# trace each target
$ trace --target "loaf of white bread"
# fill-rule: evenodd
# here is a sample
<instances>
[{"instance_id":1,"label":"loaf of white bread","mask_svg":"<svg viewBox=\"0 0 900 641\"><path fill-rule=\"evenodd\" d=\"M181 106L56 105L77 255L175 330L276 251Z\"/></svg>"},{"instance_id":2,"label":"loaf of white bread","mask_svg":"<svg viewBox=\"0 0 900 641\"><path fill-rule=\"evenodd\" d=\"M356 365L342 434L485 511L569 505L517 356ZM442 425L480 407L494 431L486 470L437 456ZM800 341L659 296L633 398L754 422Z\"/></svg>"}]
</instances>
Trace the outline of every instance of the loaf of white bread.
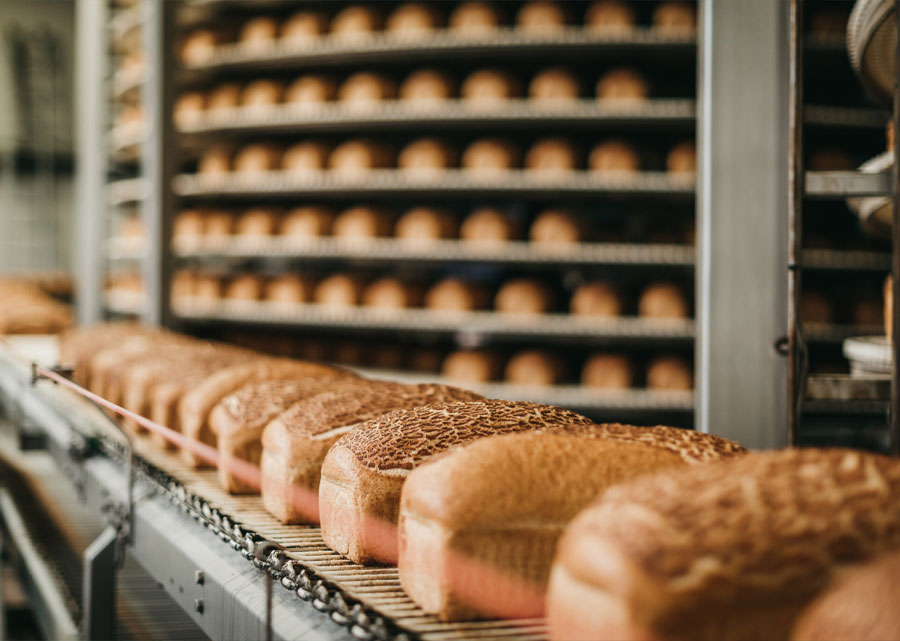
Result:
<instances>
[{"instance_id":1,"label":"loaf of white bread","mask_svg":"<svg viewBox=\"0 0 900 641\"><path fill-rule=\"evenodd\" d=\"M900 639L900 611L897 607L896 599L900 589L900 552L895 551L877 557L868 563L849 570L840 577L807 608L795 623L791 637L792 641L831 641L849 639L856 641L882 641L886 639Z\"/></svg>"},{"instance_id":2,"label":"loaf of white bread","mask_svg":"<svg viewBox=\"0 0 900 641\"><path fill-rule=\"evenodd\" d=\"M743 453L743 448L728 440L699 432L667 427L639 427L607 423L574 432L532 432L500 435L477 440L439 455L412 471L404 485L399 520L399 577L405 591L423 610L444 620L454 621L485 617L524 618L544 616L544 594L557 541L570 520L609 487L664 468L721 459ZM494 580L498 575L511 580L511 585L502 590Z\"/></svg>"},{"instance_id":3,"label":"loaf of white bread","mask_svg":"<svg viewBox=\"0 0 900 641\"><path fill-rule=\"evenodd\" d=\"M265 509L285 523L318 523L319 516L317 499L322 462L332 445L355 426L392 411L448 402L481 400L480 395L458 388L435 384L410 384L362 379L343 379L325 391L294 404L266 425L262 438L262 498Z\"/></svg>"},{"instance_id":4,"label":"loaf of white bread","mask_svg":"<svg viewBox=\"0 0 900 641\"><path fill-rule=\"evenodd\" d=\"M577 430L594 424L588 418L564 409L534 403L489 400L483 401L448 403L392 412L359 425L334 444L323 461L319 491L319 506L323 541L331 548L358 563L396 563L398 554L395 527L399 515L400 495L406 476L428 458L453 446L495 434L532 430Z\"/></svg>"},{"instance_id":5,"label":"loaf of white bread","mask_svg":"<svg viewBox=\"0 0 900 641\"><path fill-rule=\"evenodd\" d=\"M552 569L546 605L551 639L573 641L584 639L647 639L652 638L730 641L787 639L796 616L838 573L883 551L900 547L900 460L849 450L790 449L771 452L751 453L737 459L664 472L607 490L598 502L578 515L561 539Z\"/></svg>"},{"instance_id":6,"label":"loaf of white bread","mask_svg":"<svg viewBox=\"0 0 900 641\"><path fill-rule=\"evenodd\" d=\"M271 380L247 384L222 399L210 412L209 425L215 435L220 458L218 477L221 485L227 492L235 494L259 494L260 488L248 482L233 471L230 464L232 459L241 459L259 467L262 454L261 435L267 423L284 411L294 403L324 391L340 379L335 377L316 377L312 376Z\"/></svg>"}]
</instances>

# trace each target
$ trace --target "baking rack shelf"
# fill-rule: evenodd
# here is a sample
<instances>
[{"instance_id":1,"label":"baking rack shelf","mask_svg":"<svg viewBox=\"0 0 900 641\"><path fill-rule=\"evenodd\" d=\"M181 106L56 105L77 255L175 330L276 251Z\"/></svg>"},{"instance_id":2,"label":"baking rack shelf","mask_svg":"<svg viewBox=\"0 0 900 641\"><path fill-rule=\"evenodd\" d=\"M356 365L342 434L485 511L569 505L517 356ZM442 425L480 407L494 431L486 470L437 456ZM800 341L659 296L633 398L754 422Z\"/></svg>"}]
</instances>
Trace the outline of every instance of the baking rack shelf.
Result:
<instances>
[{"instance_id":1,"label":"baking rack shelf","mask_svg":"<svg viewBox=\"0 0 900 641\"><path fill-rule=\"evenodd\" d=\"M131 160L136 160L140 151L139 147L146 137L146 127L141 123L132 123L118 126L110 130L109 135L109 144L111 152L114 156L124 159Z\"/></svg>"},{"instance_id":2,"label":"baking rack shelf","mask_svg":"<svg viewBox=\"0 0 900 641\"><path fill-rule=\"evenodd\" d=\"M112 96L114 100L124 100L136 96L146 79L146 75L142 68L135 71L120 71L115 73L112 77L111 87L112 89Z\"/></svg>"},{"instance_id":3,"label":"baking rack shelf","mask_svg":"<svg viewBox=\"0 0 900 641\"><path fill-rule=\"evenodd\" d=\"M583 265L587 264L671 266L694 267L694 247L678 245L603 243L584 243L556 246L542 246L527 242L479 243L451 240L434 241L427 243L414 243L400 239L372 239L362 242L351 242L338 238L298 239L271 237L235 237L227 239L181 239L173 244L173 253L180 258L295 258L325 260L337 260L435 262L471 262L488 261L493 263L531 265ZM110 253L121 255L136 248L131 239L115 239L110 245Z\"/></svg>"},{"instance_id":4,"label":"baking rack shelf","mask_svg":"<svg viewBox=\"0 0 900 641\"><path fill-rule=\"evenodd\" d=\"M130 178L113 181L108 183L107 190L109 204L113 206L119 206L131 203L136 203L148 197L150 189L150 185L147 179L143 178Z\"/></svg>"},{"instance_id":5,"label":"baking rack shelf","mask_svg":"<svg viewBox=\"0 0 900 641\"><path fill-rule=\"evenodd\" d=\"M892 194L894 189L892 172L874 173L864 173L856 171L807 171L805 175L805 194L809 197L832 198L880 196Z\"/></svg>"},{"instance_id":6,"label":"baking rack shelf","mask_svg":"<svg viewBox=\"0 0 900 641\"><path fill-rule=\"evenodd\" d=\"M110 21L109 25L113 41L117 44L123 45L130 44L131 39L136 37L143 20L142 9L141 3L137 3L132 6L118 10Z\"/></svg>"},{"instance_id":7,"label":"baking rack shelf","mask_svg":"<svg viewBox=\"0 0 900 641\"><path fill-rule=\"evenodd\" d=\"M693 198L694 194L694 174L671 175L661 172L643 172L616 176L600 177L584 171L573 171L568 175L556 177L518 170L503 172L495 176L482 175L478 177L462 170L446 170L437 174L418 177L399 170L374 170L356 175L344 175L323 171L308 175L277 171L254 174L230 174L216 175L182 174L175 177L172 189L181 197L204 196L224 196L257 198L313 195L341 197L417 195L470 197L507 195L551 198L608 195Z\"/></svg>"},{"instance_id":8,"label":"baking rack shelf","mask_svg":"<svg viewBox=\"0 0 900 641\"><path fill-rule=\"evenodd\" d=\"M664 35L647 28L638 28L619 34L598 34L575 26L553 34L529 34L503 27L487 36L468 36L442 30L418 40L380 34L350 39L326 36L312 44L295 46L282 42L264 48L239 44L220 45L212 55L201 63L185 67L193 72L221 70L278 68L285 67L297 69L315 66L381 62L398 59L422 61L432 56L489 56L494 58L507 55L537 54L550 50L556 53L571 52L595 56L602 53L617 54L638 51L652 51L670 54L693 54L696 47L694 35Z\"/></svg>"},{"instance_id":9,"label":"baking rack shelf","mask_svg":"<svg viewBox=\"0 0 900 641\"><path fill-rule=\"evenodd\" d=\"M146 255L146 243L144 239L139 237L112 237L106 241L106 255L109 260L116 260L120 261L133 260L140 260Z\"/></svg>"},{"instance_id":10,"label":"baking rack shelf","mask_svg":"<svg viewBox=\"0 0 900 641\"><path fill-rule=\"evenodd\" d=\"M803 322L804 332L807 341L826 342L841 342L847 338L859 336L880 335L884 333L884 327L879 325L874 326L870 325L839 324L815 322Z\"/></svg>"},{"instance_id":11,"label":"baking rack shelf","mask_svg":"<svg viewBox=\"0 0 900 641\"><path fill-rule=\"evenodd\" d=\"M694 336L694 321L689 319L650 319L635 317L595 318L570 316L566 314L517 315L488 312L462 312L452 313L421 309L388 310L359 307L334 307L304 303L285 303L254 301L199 301L185 297L174 301L173 310L183 321L222 322L303 327L342 328L364 330L446 333L498 338L522 338L526 337L600 339L612 338L665 341L691 340Z\"/></svg>"},{"instance_id":12,"label":"baking rack shelf","mask_svg":"<svg viewBox=\"0 0 900 641\"><path fill-rule=\"evenodd\" d=\"M804 109L804 121L806 125L825 126L852 127L883 129L889 117L888 113L880 109L864 108L856 108L814 105L807 105Z\"/></svg>"},{"instance_id":13,"label":"baking rack shelf","mask_svg":"<svg viewBox=\"0 0 900 641\"><path fill-rule=\"evenodd\" d=\"M889 271L891 267L891 252L865 251L808 249L801 253L802 267L806 269L827 270L870 271Z\"/></svg>"},{"instance_id":14,"label":"baking rack shelf","mask_svg":"<svg viewBox=\"0 0 900 641\"><path fill-rule=\"evenodd\" d=\"M105 307L107 311L121 315L137 316L141 315L146 306L146 300L144 295L138 292L111 290L107 290L104 294L103 298Z\"/></svg>"},{"instance_id":15,"label":"baking rack shelf","mask_svg":"<svg viewBox=\"0 0 900 641\"><path fill-rule=\"evenodd\" d=\"M450 128L462 125L547 127L596 125L605 127L631 124L692 125L697 107L692 99L655 99L643 101L605 101L584 100L546 105L527 100L510 100L499 106L475 106L456 100L434 105L419 105L402 101L389 101L370 106L357 106L338 103L314 104L280 104L259 108L225 108L182 119L177 124L181 133L255 132L262 133L336 130L346 132L375 128L421 126Z\"/></svg>"}]
</instances>

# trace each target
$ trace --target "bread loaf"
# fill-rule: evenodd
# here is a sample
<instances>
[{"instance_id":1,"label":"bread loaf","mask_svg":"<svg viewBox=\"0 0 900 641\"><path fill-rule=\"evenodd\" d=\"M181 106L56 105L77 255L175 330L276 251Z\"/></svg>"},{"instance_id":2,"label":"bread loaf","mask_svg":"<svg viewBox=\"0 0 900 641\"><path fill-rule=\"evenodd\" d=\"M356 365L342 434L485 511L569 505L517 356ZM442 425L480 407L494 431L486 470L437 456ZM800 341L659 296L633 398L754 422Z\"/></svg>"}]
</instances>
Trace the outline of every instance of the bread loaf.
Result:
<instances>
[{"instance_id":1,"label":"bread loaf","mask_svg":"<svg viewBox=\"0 0 900 641\"><path fill-rule=\"evenodd\" d=\"M288 378L303 378L307 377L332 378L350 375L346 372L332 367L309 362L284 359L262 358L258 360L229 367L216 372L181 397L177 411L179 425L183 434L190 439L215 446L216 438L208 423L209 413L220 400L237 389L249 383ZM209 464L190 449L182 449L181 454L185 461L194 467Z\"/></svg>"},{"instance_id":2,"label":"bread loaf","mask_svg":"<svg viewBox=\"0 0 900 641\"><path fill-rule=\"evenodd\" d=\"M196 274L193 270L187 269L179 269L173 272L170 288L170 297L173 302L185 298L193 298L196 291Z\"/></svg>"},{"instance_id":3,"label":"bread loaf","mask_svg":"<svg viewBox=\"0 0 900 641\"><path fill-rule=\"evenodd\" d=\"M179 127L188 126L199 121L205 111L206 97L202 92L196 91L189 91L181 94L176 101L173 107L173 118L175 122Z\"/></svg>"},{"instance_id":4,"label":"bread loaf","mask_svg":"<svg viewBox=\"0 0 900 641\"><path fill-rule=\"evenodd\" d=\"M421 306L422 296L421 288L415 284L401 281L395 278L385 277L377 280L368 285L362 293L362 305L382 309L402 309Z\"/></svg>"},{"instance_id":5,"label":"bread loaf","mask_svg":"<svg viewBox=\"0 0 900 641\"><path fill-rule=\"evenodd\" d=\"M256 207L247 210L239 215L235 223L234 233L239 236L271 236L275 231L279 221L279 213L275 209L260 207Z\"/></svg>"},{"instance_id":6,"label":"bread loaf","mask_svg":"<svg viewBox=\"0 0 900 641\"><path fill-rule=\"evenodd\" d=\"M542 282L527 278L518 278L505 282L497 292L494 302L495 310L502 313L521 314L542 314L548 312L553 303L553 292Z\"/></svg>"},{"instance_id":7,"label":"bread loaf","mask_svg":"<svg viewBox=\"0 0 900 641\"><path fill-rule=\"evenodd\" d=\"M400 153L398 157L398 167L408 174L415 177L435 177L456 164L456 152L450 145L438 139L432 138L420 138L408 144Z\"/></svg>"},{"instance_id":8,"label":"bread loaf","mask_svg":"<svg viewBox=\"0 0 900 641\"><path fill-rule=\"evenodd\" d=\"M73 328L63 331L59 340L59 362L71 366L73 370L72 378L79 385L90 388L91 368L91 362L98 351L103 348L118 344L133 337L157 333L161 333L159 329L146 327L134 322L113 322Z\"/></svg>"},{"instance_id":9,"label":"bread loaf","mask_svg":"<svg viewBox=\"0 0 900 641\"><path fill-rule=\"evenodd\" d=\"M696 173L696 147L694 141L686 141L673 147L667 155L666 166L668 173Z\"/></svg>"},{"instance_id":10,"label":"bread loaf","mask_svg":"<svg viewBox=\"0 0 900 641\"><path fill-rule=\"evenodd\" d=\"M398 220L395 227L395 236L412 244L425 244L437 240L450 238L456 235L456 219L449 213L439 209L427 207L415 207L402 215Z\"/></svg>"},{"instance_id":11,"label":"bread loaf","mask_svg":"<svg viewBox=\"0 0 900 641\"><path fill-rule=\"evenodd\" d=\"M346 274L334 274L324 279L317 284L313 292L313 301L318 304L335 308L354 306L358 304L360 300L363 284L359 278Z\"/></svg>"},{"instance_id":12,"label":"bread loaf","mask_svg":"<svg viewBox=\"0 0 900 641\"><path fill-rule=\"evenodd\" d=\"M583 235L582 226L577 218L569 211L558 209L549 209L538 214L531 226L529 236L531 242L543 245L566 245L581 242Z\"/></svg>"},{"instance_id":13,"label":"bread loaf","mask_svg":"<svg viewBox=\"0 0 900 641\"><path fill-rule=\"evenodd\" d=\"M390 235L392 224L391 216L380 209L362 205L349 208L340 213L334 222L332 232L334 236L348 240L363 240Z\"/></svg>"},{"instance_id":14,"label":"bread loaf","mask_svg":"<svg viewBox=\"0 0 900 641\"><path fill-rule=\"evenodd\" d=\"M282 236L297 239L309 239L330 234L334 214L328 207L311 205L298 207L290 211L282 218L278 233Z\"/></svg>"},{"instance_id":15,"label":"bread loaf","mask_svg":"<svg viewBox=\"0 0 900 641\"><path fill-rule=\"evenodd\" d=\"M180 56L183 63L188 66L201 65L205 63L214 55L216 47L220 39L220 35L213 31L208 29L195 29L187 35L181 44L180 51Z\"/></svg>"},{"instance_id":16,"label":"bread loaf","mask_svg":"<svg viewBox=\"0 0 900 641\"><path fill-rule=\"evenodd\" d=\"M425 306L430 309L444 311L471 311L484 308L487 303L487 292L476 284L470 283L454 278L448 278L437 283L428 290L425 297Z\"/></svg>"},{"instance_id":17,"label":"bread loaf","mask_svg":"<svg viewBox=\"0 0 900 641\"><path fill-rule=\"evenodd\" d=\"M276 20L268 16L256 16L244 23L241 27L239 34L238 40L243 46L255 49L262 49L273 46L278 35L279 25Z\"/></svg>"},{"instance_id":18,"label":"bread loaf","mask_svg":"<svg viewBox=\"0 0 900 641\"><path fill-rule=\"evenodd\" d=\"M528 96L531 100L538 101L543 105L557 103L565 104L578 99L580 93L578 80L571 72L564 68L549 68L536 74L529 85Z\"/></svg>"},{"instance_id":19,"label":"bread loaf","mask_svg":"<svg viewBox=\"0 0 900 641\"><path fill-rule=\"evenodd\" d=\"M197 174L208 176L214 175L219 176L228 173L231 169L231 160L233 151L231 147L227 145L214 145L206 150L201 156L198 162Z\"/></svg>"},{"instance_id":20,"label":"bread loaf","mask_svg":"<svg viewBox=\"0 0 900 641\"><path fill-rule=\"evenodd\" d=\"M626 389L633 386L634 376L632 364L625 356L614 354L595 354L586 361L583 367L581 381L582 386L597 389Z\"/></svg>"},{"instance_id":21,"label":"bread loaf","mask_svg":"<svg viewBox=\"0 0 900 641\"><path fill-rule=\"evenodd\" d=\"M393 155L386 147L367 140L351 140L340 145L329 155L329 167L343 177L354 178L360 178L368 171L387 167L393 163Z\"/></svg>"},{"instance_id":22,"label":"bread loaf","mask_svg":"<svg viewBox=\"0 0 900 641\"><path fill-rule=\"evenodd\" d=\"M386 31L395 37L408 40L421 38L429 36L438 28L441 18L436 9L431 4L414 2L402 4L392 11L386 22Z\"/></svg>"},{"instance_id":23,"label":"bread loaf","mask_svg":"<svg viewBox=\"0 0 900 641\"><path fill-rule=\"evenodd\" d=\"M640 316L651 318L684 318L688 316L688 304L680 288L672 283L657 283L647 286L641 293L638 304L638 312Z\"/></svg>"},{"instance_id":24,"label":"bread loaf","mask_svg":"<svg viewBox=\"0 0 900 641\"><path fill-rule=\"evenodd\" d=\"M507 100L517 97L520 92L518 83L510 74L490 69L484 69L469 74L465 79L461 87L461 98L470 104L477 106L495 106L504 104Z\"/></svg>"},{"instance_id":25,"label":"bread loaf","mask_svg":"<svg viewBox=\"0 0 900 641\"><path fill-rule=\"evenodd\" d=\"M501 24L501 16L496 5L481 1L468 1L458 4L450 15L448 23L450 29L462 36L483 36L495 32Z\"/></svg>"},{"instance_id":26,"label":"bread loaf","mask_svg":"<svg viewBox=\"0 0 900 641\"><path fill-rule=\"evenodd\" d=\"M640 170L640 159L635 149L627 142L620 140L610 140L595 146L589 155L588 164L590 170L597 173L615 172L620 173L631 173Z\"/></svg>"},{"instance_id":27,"label":"bread loaf","mask_svg":"<svg viewBox=\"0 0 900 641\"><path fill-rule=\"evenodd\" d=\"M653 11L652 18L652 25L655 30L668 34L685 36L696 33L696 11L693 5L683 2L660 2Z\"/></svg>"},{"instance_id":28,"label":"bread loaf","mask_svg":"<svg viewBox=\"0 0 900 641\"><path fill-rule=\"evenodd\" d=\"M481 400L477 394L456 388L433 384L409 385L391 382L350 379L344 380L321 393L296 403L266 426L262 438L262 495L265 508L283 523L317 523L319 519L317 496L322 463L331 446L342 436L361 423L395 410L456 401ZM306 499L310 493L313 500Z\"/></svg>"},{"instance_id":29,"label":"bread loaf","mask_svg":"<svg viewBox=\"0 0 900 641\"><path fill-rule=\"evenodd\" d=\"M333 100L336 94L337 86L333 79L324 76L306 75L295 79L285 90L284 101L289 104L318 104Z\"/></svg>"},{"instance_id":30,"label":"bread loaf","mask_svg":"<svg viewBox=\"0 0 900 641\"><path fill-rule=\"evenodd\" d=\"M845 574L834 581L810 606L805 609L795 624L791 636L792 641L833 641L837 639L852 639L856 641L877 641L900 638L900 613L895 606L894 597L900 590L900 552L883 553L864 565L847 570Z\"/></svg>"},{"instance_id":31,"label":"bread loaf","mask_svg":"<svg viewBox=\"0 0 900 641\"><path fill-rule=\"evenodd\" d=\"M559 545L550 580L547 608L551 639L621 639L762 640L787 638L796 615L837 573L884 550L900 547L900 463L893 459L851 450L790 449L748 454L736 459L666 472L607 490L597 503L580 514L568 528Z\"/></svg>"},{"instance_id":32,"label":"bread loaf","mask_svg":"<svg viewBox=\"0 0 900 641\"><path fill-rule=\"evenodd\" d=\"M206 238L220 238L230 236L233 232L235 220L233 215L226 211L217 210L206 211L204 215L203 226L203 233Z\"/></svg>"},{"instance_id":33,"label":"bread loaf","mask_svg":"<svg viewBox=\"0 0 900 641\"><path fill-rule=\"evenodd\" d=\"M688 391L693 389L693 379L690 365L685 359L675 356L664 356L653 358L648 365L646 380L648 388L662 390L681 390Z\"/></svg>"},{"instance_id":34,"label":"bread loaf","mask_svg":"<svg viewBox=\"0 0 900 641\"><path fill-rule=\"evenodd\" d=\"M223 295L223 282L220 276L208 274L199 274L195 281L194 292L195 300L203 302L217 302Z\"/></svg>"},{"instance_id":35,"label":"bread loaf","mask_svg":"<svg viewBox=\"0 0 900 641\"><path fill-rule=\"evenodd\" d=\"M617 425L586 427L576 432L530 432L493 436L473 441L428 460L411 472L403 488L399 521L399 578L407 594L428 613L452 621L484 617L527 618L544 616L543 598L557 542L568 522L610 487L660 470L732 455L741 450L736 444L705 434L664 427L649 428ZM509 588L498 586L499 575L514 582Z\"/></svg>"},{"instance_id":36,"label":"bread loaf","mask_svg":"<svg viewBox=\"0 0 900 641\"><path fill-rule=\"evenodd\" d=\"M623 305L621 297L616 289L612 284L600 281L580 285L571 299L570 310L573 315L586 316L617 316L621 314Z\"/></svg>"},{"instance_id":37,"label":"bread loaf","mask_svg":"<svg viewBox=\"0 0 900 641\"><path fill-rule=\"evenodd\" d=\"M268 108L281 102L284 91L284 86L282 82L269 79L259 79L251 82L242 90L240 102L242 106L249 111L253 111Z\"/></svg>"},{"instance_id":38,"label":"bread loaf","mask_svg":"<svg viewBox=\"0 0 900 641\"><path fill-rule=\"evenodd\" d=\"M260 299L262 295L264 284L264 278L258 274L251 273L237 274L229 280L225 288L224 297L229 300L256 301Z\"/></svg>"},{"instance_id":39,"label":"bread loaf","mask_svg":"<svg viewBox=\"0 0 900 641\"><path fill-rule=\"evenodd\" d=\"M454 82L443 72L431 69L423 69L411 73L402 83L399 90L399 98L405 101L425 104L446 101L453 97L455 90Z\"/></svg>"},{"instance_id":40,"label":"bread loaf","mask_svg":"<svg viewBox=\"0 0 900 641\"><path fill-rule=\"evenodd\" d=\"M295 175L313 175L326 167L330 148L328 144L318 141L303 141L291 145L284 153L281 160L282 169Z\"/></svg>"},{"instance_id":41,"label":"bread loaf","mask_svg":"<svg viewBox=\"0 0 900 641\"><path fill-rule=\"evenodd\" d=\"M608 71L599 79L596 88L596 97L600 100L643 100L647 98L649 91L648 85L644 77L633 69L621 68Z\"/></svg>"},{"instance_id":42,"label":"bread loaf","mask_svg":"<svg viewBox=\"0 0 900 641\"><path fill-rule=\"evenodd\" d=\"M460 228L460 239L464 241L483 243L494 243L514 240L516 236L516 231L512 222L502 211L489 207L480 207L472 212L463 222Z\"/></svg>"},{"instance_id":43,"label":"bread loaf","mask_svg":"<svg viewBox=\"0 0 900 641\"><path fill-rule=\"evenodd\" d=\"M181 243L197 243L202 237L204 232L205 218L203 210L197 209L187 209L179 212L175 217L172 224L172 237L173 241Z\"/></svg>"},{"instance_id":44,"label":"bread loaf","mask_svg":"<svg viewBox=\"0 0 900 641\"><path fill-rule=\"evenodd\" d=\"M357 40L369 37L375 32L381 30L383 23L383 18L376 8L366 5L350 5L338 12L332 20L330 27L331 35L337 38L348 40Z\"/></svg>"},{"instance_id":45,"label":"bread loaf","mask_svg":"<svg viewBox=\"0 0 900 641\"><path fill-rule=\"evenodd\" d=\"M477 177L490 177L516 168L519 162L519 153L516 147L511 143L502 139L485 138L471 143L466 149L462 157L462 167Z\"/></svg>"},{"instance_id":46,"label":"bread loaf","mask_svg":"<svg viewBox=\"0 0 900 641\"><path fill-rule=\"evenodd\" d=\"M207 110L214 113L221 110L229 109L235 107L239 104L242 88L236 83L223 83L211 90L207 97L206 104Z\"/></svg>"},{"instance_id":47,"label":"bread loaf","mask_svg":"<svg viewBox=\"0 0 900 641\"><path fill-rule=\"evenodd\" d=\"M469 384L487 383L496 380L500 377L502 361L497 354L483 350L461 350L450 353L444 360L441 370L442 376L452 381Z\"/></svg>"},{"instance_id":48,"label":"bread loaf","mask_svg":"<svg viewBox=\"0 0 900 641\"><path fill-rule=\"evenodd\" d=\"M504 376L506 382L514 385L537 386L549 386L559 383L565 374L565 364L559 356L548 351L542 350L522 350L511 357L505 367Z\"/></svg>"},{"instance_id":49,"label":"bread loaf","mask_svg":"<svg viewBox=\"0 0 900 641\"><path fill-rule=\"evenodd\" d=\"M252 143L241 148L235 156L233 163L233 171L248 174L258 174L279 168L282 151L278 146L270 143Z\"/></svg>"},{"instance_id":50,"label":"bread loaf","mask_svg":"<svg viewBox=\"0 0 900 641\"><path fill-rule=\"evenodd\" d=\"M565 139L559 138L550 138L537 141L528 151L525 158L525 168L532 171L555 176L573 171L579 163L578 155L573 145Z\"/></svg>"},{"instance_id":51,"label":"bread loaf","mask_svg":"<svg viewBox=\"0 0 900 641\"><path fill-rule=\"evenodd\" d=\"M559 3L542 0L533 0L522 5L516 15L516 28L528 33L541 34L551 34L560 32L565 28L567 21L567 16L563 6Z\"/></svg>"},{"instance_id":52,"label":"bread loaf","mask_svg":"<svg viewBox=\"0 0 900 641\"><path fill-rule=\"evenodd\" d=\"M633 28L636 20L634 12L630 4L622 0L597 0L590 5L585 15L585 25L590 31L603 32L629 31Z\"/></svg>"},{"instance_id":53,"label":"bread loaf","mask_svg":"<svg viewBox=\"0 0 900 641\"><path fill-rule=\"evenodd\" d=\"M264 428L270 421L296 402L324 391L335 382L335 378L323 378L312 377L249 383L223 398L211 411L209 421L210 428L216 437L220 458L218 469L219 482L226 491L233 494L257 494L261 488L255 486L247 479L235 474L229 463L233 458L244 460L256 466L260 464L262 452L261 436Z\"/></svg>"},{"instance_id":54,"label":"bread loaf","mask_svg":"<svg viewBox=\"0 0 900 641\"><path fill-rule=\"evenodd\" d=\"M322 13L308 10L301 10L293 13L281 24L280 39L291 46L310 46L316 43L327 28L327 19Z\"/></svg>"},{"instance_id":55,"label":"bread loaf","mask_svg":"<svg viewBox=\"0 0 900 641\"><path fill-rule=\"evenodd\" d=\"M350 76L340 87L338 94L338 100L348 104L358 106L370 106L375 103L396 98L397 92L396 84L386 76L379 74L367 72L360 72Z\"/></svg>"},{"instance_id":56,"label":"bread loaf","mask_svg":"<svg viewBox=\"0 0 900 641\"><path fill-rule=\"evenodd\" d=\"M392 412L359 425L333 445L323 461L319 491L319 505L323 540L328 546L358 563L382 562L397 563L397 541L394 531L384 529L384 524L396 525L403 482L410 471L430 457L451 447L493 434L540 429L567 430L579 429L592 424L589 419L569 411L544 405L501 401L478 401L442 404Z\"/></svg>"},{"instance_id":57,"label":"bread loaf","mask_svg":"<svg viewBox=\"0 0 900 641\"><path fill-rule=\"evenodd\" d=\"M314 286L311 278L302 276L295 274L285 274L268 281L265 286L263 298L268 301L278 303L303 303L309 301L312 296L312 291Z\"/></svg>"}]
</instances>

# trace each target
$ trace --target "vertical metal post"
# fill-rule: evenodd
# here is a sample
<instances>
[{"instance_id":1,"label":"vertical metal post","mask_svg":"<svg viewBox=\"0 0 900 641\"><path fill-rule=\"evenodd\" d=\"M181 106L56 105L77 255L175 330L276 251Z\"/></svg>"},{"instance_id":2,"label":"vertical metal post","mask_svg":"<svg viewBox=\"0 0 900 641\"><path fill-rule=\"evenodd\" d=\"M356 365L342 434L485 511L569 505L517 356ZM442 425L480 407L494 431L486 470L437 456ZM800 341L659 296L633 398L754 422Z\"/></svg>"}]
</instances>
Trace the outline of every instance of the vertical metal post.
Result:
<instances>
[{"instance_id":1,"label":"vertical metal post","mask_svg":"<svg viewBox=\"0 0 900 641\"><path fill-rule=\"evenodd\" d=\"M143 91L143 103L147 129L143 145L142 163L144 175L149 186L148 196L144 202L142 213L147 240L143 277L147 299L142 320L149 324L171 325L169 309L169 287L171 272L169 244L171 235L172 201L171 180L174 174L174 134L171 116L173 68L175 64L173 38L175 2L143 2L143 44L147 69Z\"/></svg>"},{"instance_id":2,"label":"vertical metal post","mask_svg":"<svg viewBox=\"0 0 900 641\"><path fill-rule=\"evenodd\" d=\"M787 205L788 73L788 6L781 0L728 1L701 0L698 70L698 139L699 157L697 203L698 239L697 294L698 336L696 347L697 382L696 425L699 430L732 438L750 447L771 447L785 442L786 394L786 361L775 346L786 334Z\"/></svg>"},{"instance_id":3,"label":"vertical metal post","mask_svg":"<svg viewBox=\"0 0 900 641\"><path fill-rule=\"evenodd\" d=\"M77 290L77 315L79 323L91 323L100 320L102 312L103 256L104 223L107 211L106 186L107 165L105 148L107 95L104 84L108 66L107 25L107 2L94 0L78 0L76 7L76 53L75 76L76 96L75 105L76 159L75 200L73 248Z\"/></svg>"},{"instance_id":4,"label":"vertical metal post","mask_svg":"<svg viewBox=\"0 0 900 641\"><path fill-rule=\"evenodd\" d=\"M83 631L85 639L115 639L116 597L116 549L118 537L115 527L109 526L89 545L84 554L83 595Z\"/></svg>"},{"instance_id":5,"label":"vertical metal post","mask_svg":"<svg viewBox=\"0 0 900 641\"><path fill-rule=\"evenodd\" d=\"M894 62L894 100L893 109L894 137L894 197L892 238L893 242L892 267L893 306L892 315L892 370L890 416L891 452L895 455L900 455L900 377L900 328L900 273L900 76L900 14L900 0L894 0L895 25L897 30L897 38Z\"/></svg>"}]
</instances>

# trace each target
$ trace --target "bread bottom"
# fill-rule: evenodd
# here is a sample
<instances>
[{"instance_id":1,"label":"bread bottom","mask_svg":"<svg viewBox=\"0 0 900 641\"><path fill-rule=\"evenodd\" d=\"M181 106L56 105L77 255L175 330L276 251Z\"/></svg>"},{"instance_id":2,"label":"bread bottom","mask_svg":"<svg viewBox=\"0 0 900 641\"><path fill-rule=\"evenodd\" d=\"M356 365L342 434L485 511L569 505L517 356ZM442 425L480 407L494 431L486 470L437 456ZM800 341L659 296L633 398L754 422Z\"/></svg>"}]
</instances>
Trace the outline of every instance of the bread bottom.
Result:
<instances>
[{"instance_id":1,"label":"bread bottom","mask_svg":"<svg viewBox=\"0 0 900 641\"><path fill-rule=\"evenodd\" d=\"M248 434L244 432L236 432L229 434L219 434L217 441L218 448L220 455L220 460L217 472L219 481L223 488L231 494L260 494L260 488L235 475L228 465L232 459L241 459L250 463L259 468L262 455L262 444L258 437L253 439L253 434Z\"/></svg>"},{"instance_id":2,"label":"bread bottom","mask_svg":"<svg viewBox=\"0 0 900 641\"><path fill-rule=\"evenodd\" d=\"M264 508L284 524L319 523L318 495L322 462L333 441L314 441L310 439L303 456L297 455L291 456L290 460L284 451L264 448L261 461L262 481L262 496Z\"/></svg>"},{"instance_id":3,"label":"bread bottom","mask_svg":"<svg viewBox=\"0 0 900 641\"><path fill-rule=\"evenodd\" d=\"M557 542L562 532L562 526L526 525L479 531L455 531L429 519L423 519L407 512L401 516L400 533L399 577L404 590L426 612L437 615L442 621L458 621L482 618L530 618L544 616L543 594Z\"/></svg>"}]
</instances>

